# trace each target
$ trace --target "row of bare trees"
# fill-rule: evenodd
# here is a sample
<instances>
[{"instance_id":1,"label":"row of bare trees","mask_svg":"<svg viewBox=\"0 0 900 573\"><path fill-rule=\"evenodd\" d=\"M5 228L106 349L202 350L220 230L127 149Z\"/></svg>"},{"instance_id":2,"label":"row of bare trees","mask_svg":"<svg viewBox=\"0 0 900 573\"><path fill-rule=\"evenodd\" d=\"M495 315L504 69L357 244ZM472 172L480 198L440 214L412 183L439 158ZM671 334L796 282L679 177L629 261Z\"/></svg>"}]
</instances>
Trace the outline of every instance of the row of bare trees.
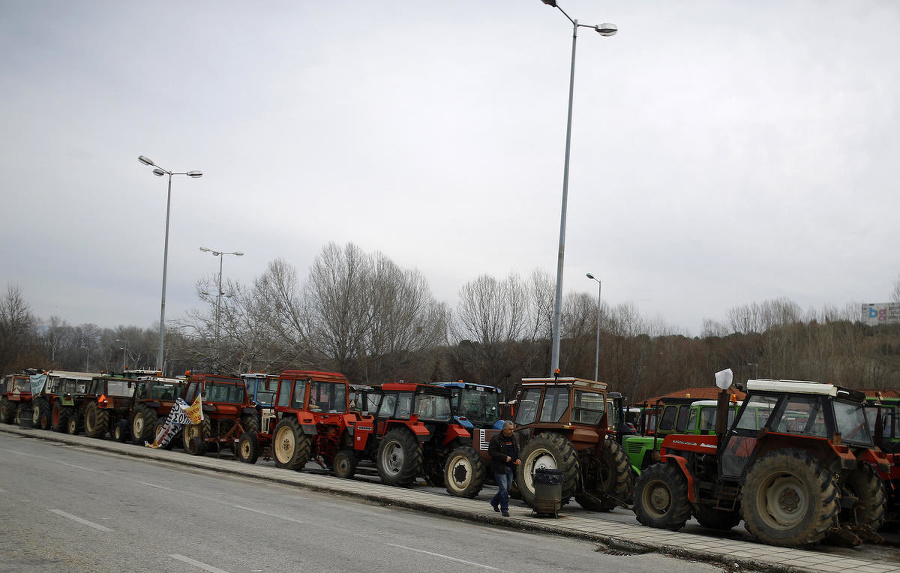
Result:
<instances>
[{"instance_id":1,"label":"row of bare trees","mask_svg":"<svg viewBox=\"0 0 900 573\"><path fill-rule=\"evenodd\" d=\"M416 270L403 269L381 253L366 253L354 244L341 245L326 244L302 281L296 269L281 258L270 262L265 272L248 285L228 281L220 295L215 275L202 278L196 285L201 306L167 327L166 372L171 375L190 369L234 373L253 370L276 372L289 368L322 369L344 372L353 382L375 384L392 380L430 381L463 379L501 386L507 392L523 377L548 375L554 288L552 276L537 270L525 279L513 273L504 279L483 275L462 286L454 310L434 298L424 277ZM706 320L701 338L684 337L659 319L647 320L632 303L600 307L599 378L635 401L681 388L712 385L712 372L731 367L739 378L768 377L830 381L853 387L900 388L900 325L869 327L857 321L859 306L804 312L795 302L781 298L730 308L723 322ZM0 369L6 372L26 366L93 371L154 365L158 329L133 327L101 328L91 324L71 326L55 316L42 325L31 313L19 290L10 286L0 306ZM598 316L597 299L587 294L571 293L563 299L560 365L563 375L593 378ZM900 303L900 280L892 295Z\"/></svg>"}]
</instances>

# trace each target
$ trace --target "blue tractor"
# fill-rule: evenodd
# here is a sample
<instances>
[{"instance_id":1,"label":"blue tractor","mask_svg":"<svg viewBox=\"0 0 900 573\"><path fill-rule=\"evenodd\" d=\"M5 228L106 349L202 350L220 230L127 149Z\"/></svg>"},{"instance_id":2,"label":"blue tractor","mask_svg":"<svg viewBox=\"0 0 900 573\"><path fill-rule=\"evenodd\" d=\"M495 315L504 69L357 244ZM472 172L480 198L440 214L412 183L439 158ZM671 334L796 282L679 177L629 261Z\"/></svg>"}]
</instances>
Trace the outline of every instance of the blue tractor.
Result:
<instances>
[{"instance_id":1,"label":"blue tractor","mask_svg":"<svg viewBox=\"0 0 900 573\"><path fill-rule=\"evenodd\" d=\"M502 429L501 392L499 388L480 384L465 382L461 380L457 382L444 382L436 384L450 389L452 393L451 406L452 412L457 421L471 432L474 429Z\"/></svg>"}]
</instances>

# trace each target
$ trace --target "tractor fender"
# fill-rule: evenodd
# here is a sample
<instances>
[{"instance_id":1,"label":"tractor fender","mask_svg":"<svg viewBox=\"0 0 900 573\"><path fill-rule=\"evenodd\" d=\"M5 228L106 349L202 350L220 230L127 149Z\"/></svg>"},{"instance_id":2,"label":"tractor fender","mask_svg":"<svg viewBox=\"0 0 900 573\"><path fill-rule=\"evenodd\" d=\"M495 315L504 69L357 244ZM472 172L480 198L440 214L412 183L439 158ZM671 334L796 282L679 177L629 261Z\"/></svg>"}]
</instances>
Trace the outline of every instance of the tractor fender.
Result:
<instances>
[{"instance_id":1,"label":"tractor fender","mask_svg":"<svg viewBox=\"0 0 900 573\"><path fill-rule=\"evenodd\" d=\"M242 408L242 414L246 414L253 415L257 413L257 409L254 407L246 407Z\"/></svg>"},{"instance_id":2,"label":"tractor fender","mask_svg":"<svg viewBox=\"0 0 900 573\"><path fill-rule=\"evenodd\" d=\"M856 457L860 461L872 465L879 474L886 474L890 472L891 466L888 456L884 453L869 449L865 449Z\"/></svg>"},{"instance_id":3,"label":"tractor fender","mask_svg":"<svg viewBox=\"0 0 900 573\"><path fill-rule=\"evenodd\" d=\"M691 473L687 467L687 461L684 457L670 454L661 455L661 463L673 463L677 465L685 476L687 483L688 499L692 504L696 503L697 495L695 489L695 484Z\"/></svg>"},{"instance_id":4,"label":"tractor fender","mask_svg":"<svg viewBox=\"0 0 900 573\"><path fill-rule=\"evenodd\" d=\"M444 446L450 443L458 440L461 442L466 442L471 443L471 433L463 426L453 424L449 424L443 442L440 446Z\"/></svg>"},{"instance_id":5,"label":"tractor fender","mask_svg":"<svg viewBox=\"0 0 900 573\"><path fill-rule=\"evenodd\" d=\"M297 412L297 418L299 423L304 434L309 435L317 435L316 419L310 412Z\"/></svg>"}]
</instances>

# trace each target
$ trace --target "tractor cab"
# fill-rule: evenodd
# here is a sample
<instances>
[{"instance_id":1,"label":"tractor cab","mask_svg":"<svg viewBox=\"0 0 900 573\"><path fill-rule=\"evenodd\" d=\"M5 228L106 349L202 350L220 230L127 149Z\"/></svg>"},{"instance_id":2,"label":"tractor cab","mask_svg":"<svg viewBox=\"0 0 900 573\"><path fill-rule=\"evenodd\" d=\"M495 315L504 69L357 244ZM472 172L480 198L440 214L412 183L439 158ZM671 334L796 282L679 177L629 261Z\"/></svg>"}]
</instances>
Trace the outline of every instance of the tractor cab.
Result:
<instances>
[{"instance_id":1,"label":"tractor cab","mask_svg":"<svg viewBox=\"0 0 900 573\"><path fill-rule=\"evenodd\" d=\"M459 424L471 431L475 428L502 429L501 392L499 388L485 385L465 382L461 380L457 382L443 382L436 385L451 389L451 409Z\"/></svg>"}]
</instances>

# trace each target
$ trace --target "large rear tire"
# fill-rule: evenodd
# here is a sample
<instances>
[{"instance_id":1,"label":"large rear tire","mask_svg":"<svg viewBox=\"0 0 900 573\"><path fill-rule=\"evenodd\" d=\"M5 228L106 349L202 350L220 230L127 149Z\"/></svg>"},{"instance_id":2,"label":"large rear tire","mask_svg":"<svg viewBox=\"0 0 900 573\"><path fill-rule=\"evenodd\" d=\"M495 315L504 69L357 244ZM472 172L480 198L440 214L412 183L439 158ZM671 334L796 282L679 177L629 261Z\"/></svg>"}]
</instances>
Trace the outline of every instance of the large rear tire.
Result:
<instances>
[{"instance_id":1,"label":"large rear tire","mask_svg":"<svg viewBox=\"0 0 900 573\"><path fill-rule=\"evenodd\" d=\"M5 397L0 398L0 421L7 424L12 424L15 418L15 411L16 409L14 403L4 396Z\"/></svg>"},{"instance_id":2,"label":"large rear tire","mask_svg":"<svg viewBox=\"0 0 900 573\"><path fill-rule=\"evenodd\" d=\"M522 462L517 468L516 477L523 500L530 506L534 505L535 489L533 478L536 471L541 468L562 471L561 505L565 505L575 493L580 475L580 464L575 450L570 440L560 434L553 432L546 432L531 439L523 448L520 457Z\"/></svg>"},{"instance_id":3,"label":"large rear tire","mask_svg":"<svg viewBox=\"0 0 900 573\"><path fill-rule=\"evenodd\" d=\"M273 457L277 467L300 471L306 466L311 456L311 441L302 431L296 417L286 417L276 426L272 445Z\"/></svg>"},{"instance_id":4,"label":"large rear tire","mask_svg":"<svg viewBox=\"0 0 900 573\"><path fill-rule=\"evenodd\" d=\"M52 419L52 428L56 431L62 433L67 431L70 414L70 410L66 407L64 407L57 401L52 408L51 421Z\"/></svg>"},{"instance_id":5,"label":"large rear tire","mask_svg":"<svg viewBox=\"0 0 900 573\"><path fill-rule=\"evenodd\" d=\"M258 416L254 414L244 414L241 418L241 424L245 432L259 433L260 429L260 425Z\"/></svg>"},{"instance_id":6,"label":"large rear tire","mask_svg":"<svg viewBox=\"0 0 900 573\"><path fill-rule=\"evenodd\" d=\"M766 544L788 547L802 547L814 545L822 540L830 531L838 526L840 499L830 471L826 470L818 460L803 450L786 449L770 452L764 456L749 469L741 495L741 510L746 529L756 538Z\"/></svg>"},{"instance_id":7,"label":"large rear tire","mask_svg":"<svg viewBox=\"0 0 900 573\"><path fill-rule=\"evenodd\" d=\"M485 476L484 463L479 453L469 446L460 446L451 451L447 458L444 468L444 481L447 492L452 496L471 498L476 497L483 487Z\"/></svg>"},{"instance_id":8,"label":"large rear tire","mask_svg":"<svg viewBox=\"0 0 900 573\"><path fill-rule=\"evenodd\" d=\"M255 464L258 459L260 452L259 442L258 441L256 432L247 431L240 437L237 449L237 456L240 461L250 464Z\"/></svg>"},{"instance_id":9,"label":"large rear tire","mask_svg":"<svg viewBox=\"0 0 900 573\"><path fill-rule=\"evenodd\" d=\"M406 428L396 428L386 433L378 447L377 458L377 469L383 483L394 486L409 486L421 475L423 467L423 452L415 435Z\"/></svg>"},{"instance_id":10,"label":"large rear tire","mask_svg":"<svg viewBox=\"0 0 900 573\"><path fill-rule=\"evenodd\" d=\"M355 475L358 461L355 452L349 449L342 449L336 453L333 463L333 467L334 475L339 478L350 479Z\"/></svg>"},{"instance_id":11,"label":"large rear tire","mask_svg":"<svg viewBox=\"0 0 900 573\"><path fill-rule=\"evenodd\" d=\"M634 492L634 511L637 519L641 524L652 527L677 531L683 527L691 515L691 506L688 499L687 480L682 470L677 465L665 463L657 463L645 469L637 481Z\"/></svg>"},{"instance_id":12,"label":"large rear tire","mask_svg":"<svg viewBox=\"0 0 900 573\"><path fill-rule=\"evenodd\" d=\"M609 512L617 506L628 504L632 486L631 479L631 467L623 448L614 440L608 437L604 441L603 451L590 475L584 475L583 490L575 495L575 499L585 510ZM585 470L583 474L589 473Z\"/></svg>"},{"instance_id":13,"label":"large rear tire","mask_svg":"<svg viewBox=\"0 0 900 573\"><path fill-rule=\"evenodd\" d=\"M142 445L154 442L157 419L156 413L152 411L149 407L143 404L139 404L134 407L134 414L131 425L131 434L133 443L137 445Z\"/></svg>"},{"instance_id":14,"label":"large rear tire","mask_svg":"<svg viewBox=\"0 0 900 573\"><path fill-rule=\"evenodd\" d=\"M33 427L36 428L45 430L50 429L51 423L51 410L48 401L44 398L39 398L33 402Z\"/></svg>"},{"instance_id":15,"label":"large rear tire","mask_svg":"<svg viewBox=\"0 0 900 573\"><path fill-rule=\"evenodd\" d=\"M101 408L97 402L93 401L87 404L85 411L85 418L84 422L86 435L93 438L104 438L109 429L109 411Z\"/></svg>"},{"instance_id":16,"label":"large rear tire","mask_svg":"<svg viewBox=\"0 0 900 573\"><path fill-rule=\"evenodd\" d=\"M33 428L33 411L31 403L21 402L16 409L16 422L20 427L27 428Z\"/></svg>"},{"instance_id":17,"label":"large rear tire","mask_svg":"<svg viewBox=\"0 0 900 573\"><path fill-rule=\"evenodd\" d=\"M113 429L112 434L113 439L118 442L123 443L127 442L130 438L130 434L129 425L127 419L119 419L116 423Z\"/></svg>"}]
</instances>

